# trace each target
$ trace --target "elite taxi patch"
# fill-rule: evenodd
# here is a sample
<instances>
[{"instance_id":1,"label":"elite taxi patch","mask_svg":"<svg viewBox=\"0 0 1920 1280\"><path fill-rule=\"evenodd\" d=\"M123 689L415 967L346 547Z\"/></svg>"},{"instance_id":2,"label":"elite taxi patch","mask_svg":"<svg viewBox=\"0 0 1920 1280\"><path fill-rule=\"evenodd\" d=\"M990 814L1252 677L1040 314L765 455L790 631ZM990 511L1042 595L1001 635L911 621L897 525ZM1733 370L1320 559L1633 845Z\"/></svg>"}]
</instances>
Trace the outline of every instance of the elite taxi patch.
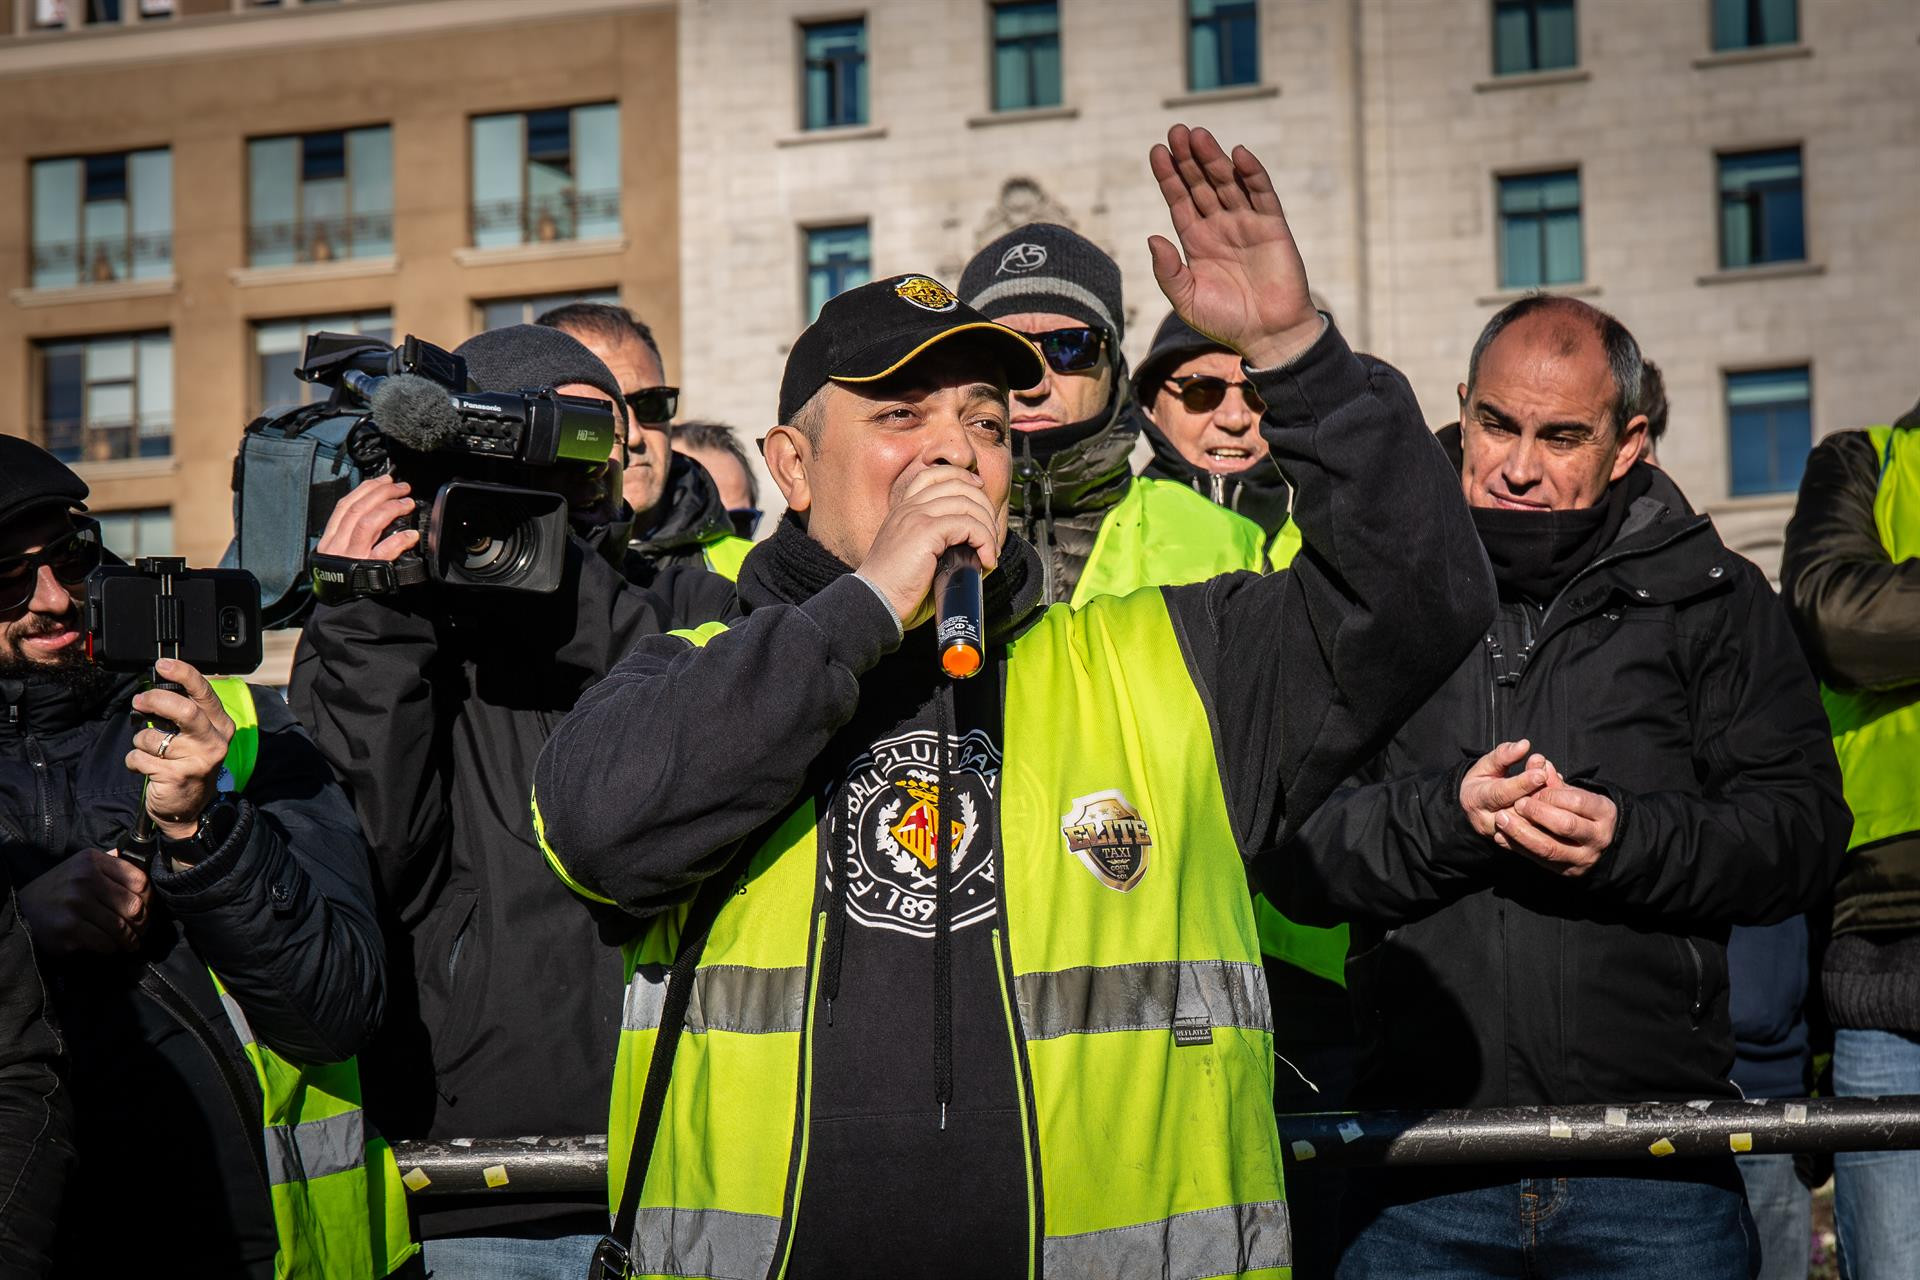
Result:
<instances>
[{"instance_id":1,"label":"elite taxi patch","mask_svg":"<svg viewBox=\"0 0 1920 1280\"><path fill-rule=\"evenodd\" d=\"M1123 893L1136 885L1145 872L1152 840L1148 826L1119 790L1108 790L1073 799L1071 811L1063 818L1062 833L1068 847L1103 884Z\"/></svg>"},{"instance_id":2,"label":"elite taxi patch","mask_svg":"<svg viewBox=\"0 0 1920 1280\"><path fill-rule=\"evenodd\" d=\"M945 286L931 278L919 275L911 275L898 282L894 289L899 297L913 305L932 312L944 312L954 309L958 303L957 297Z\"/></svg>"}]
</instances>

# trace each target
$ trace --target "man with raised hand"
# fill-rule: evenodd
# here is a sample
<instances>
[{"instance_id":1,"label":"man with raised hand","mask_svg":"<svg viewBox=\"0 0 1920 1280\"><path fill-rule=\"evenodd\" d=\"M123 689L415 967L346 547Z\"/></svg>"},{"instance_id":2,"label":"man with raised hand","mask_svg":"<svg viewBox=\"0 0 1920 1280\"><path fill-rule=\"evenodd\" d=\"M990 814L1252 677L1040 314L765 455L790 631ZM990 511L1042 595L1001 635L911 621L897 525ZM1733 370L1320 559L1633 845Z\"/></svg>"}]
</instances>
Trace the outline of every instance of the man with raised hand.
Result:
<instances>
[{"instance_id":1,"label":"man with raised hand","mask_svg":"<svg viewBox=\"0 0 1920 1280\"><path fill-rule=\"evenodd\" d=\"M1310 302L1304 268L1265 170L1251 153L1178 126L1151 159L1182 246L1152 238L1155 276L1188 321L1238 351L1270 410L1261 429L1294 486L1306 548L1289 573L1235 575L1046 609L1035 551L1008 531L1009 390L1039 379L1034 347L920 274L882 279L831 300L791 349L766 455L790 513L742 566L740 624L641 641L556 729L536 767L535 821L555 870L579 891L649 922L633 946L610 1128L615 1229L601 1252L610 1273L967 1276L1284 1276L1291 1254L1271 1093L1275 1057L1246 866L1300 820L1466 652L1493 611L1492 584L1450 474L1402 378L1356 358ZM988 672L960 683L943 676L929 619L936 565L958 546L984 565Z\"/></svg>"}]
</instances>

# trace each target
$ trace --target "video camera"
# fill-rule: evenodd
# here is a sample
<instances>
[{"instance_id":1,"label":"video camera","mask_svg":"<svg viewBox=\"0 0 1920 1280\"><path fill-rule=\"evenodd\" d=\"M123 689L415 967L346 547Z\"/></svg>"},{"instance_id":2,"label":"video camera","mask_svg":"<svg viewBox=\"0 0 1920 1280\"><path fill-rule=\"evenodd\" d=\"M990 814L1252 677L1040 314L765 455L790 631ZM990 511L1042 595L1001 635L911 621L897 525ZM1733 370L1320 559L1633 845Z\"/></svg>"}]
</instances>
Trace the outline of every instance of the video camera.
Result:
<instances>
[{"instance_id":1,"label":"video camera","mask_svg":"<svg viewBox=\"0 0 1920 1280\"><path fill-rule=\"evenodd\" d=\"M567 493L607 463L618 435L613 406L606 401L557 394L550 386L500 394L473 391L462 358L409 335L396 347L359 335L320 333L310 336L298 377L329 390L328 400L248 424L234 473L236 538L223 564L252 569L260 579L267 625L298 625L313 599L331 602L384 593L429 581L464 587L546 594L560 585L569 526ZM393 527L419 529L419 546L390 562L321 555L314 550L334 505L362 480L385 474L407 481L416 496L414 513Z\"/></svg>"}]
</instances>

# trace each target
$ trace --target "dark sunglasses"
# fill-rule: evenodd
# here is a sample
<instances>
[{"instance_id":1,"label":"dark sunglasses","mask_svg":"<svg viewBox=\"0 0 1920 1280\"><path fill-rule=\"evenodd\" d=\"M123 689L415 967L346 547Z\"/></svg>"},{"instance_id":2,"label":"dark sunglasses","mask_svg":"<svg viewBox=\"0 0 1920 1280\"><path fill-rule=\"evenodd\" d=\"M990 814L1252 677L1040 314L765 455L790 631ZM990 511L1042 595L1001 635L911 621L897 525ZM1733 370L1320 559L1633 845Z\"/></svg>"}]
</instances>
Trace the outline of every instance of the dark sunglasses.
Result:
<instances>
[{"instance_id":1,"label":"dark sunglasses","mask_svg":"<svg viewBox=\"0 0 1920 1280\"><path fill-rule=\"evenodd\" d=\"M662 424L671 422L677 413L679 388L669 386L655 386L628 393L622 397L634 421L647 424Z\"/></svg>"},{"instance_id":2,"label":"dark sunglasses","mask_svg":"<svg viewBox=\"0 0 1920 1280\"><path fill-rule=\"evenodd\" d=\"M1105 342L1105 333L1101 329L1089 327L1075 327L1027 335L1040 350L1047 363L1054 371L1063 373L1084 372L1094 367L1099 361Z\"/></svg>"},{"instance_id":3,"label":"dark sunglasses","mask_svg":"<svg viewBox=\"0 0 1920 1280\"><path fill-rule=\"evenodd\" d=\"M79 586L102 561L102 548L98 526L91 521L77 521L73 530L36 551L0 560L0 615L28 606L35 592L40 566L48 566L62 586Z\"/></svg>"},{"instance_id":4,"label":"dark sunglasses","mask_svg":"<svg viewBox=\"0 0 1920 1280\"><path fill-rule=\"evenodd\" d=\"M1232 382L1212 375L1190 375L1167 379L1167 384L1173 388L1187 411L1195 413L1211 412L1221 405L1230 389L1239 388L1249 409L1257 415L1264 413L1264 402L1252 384L1245 380Z\"/></svg>"}]
</instances>

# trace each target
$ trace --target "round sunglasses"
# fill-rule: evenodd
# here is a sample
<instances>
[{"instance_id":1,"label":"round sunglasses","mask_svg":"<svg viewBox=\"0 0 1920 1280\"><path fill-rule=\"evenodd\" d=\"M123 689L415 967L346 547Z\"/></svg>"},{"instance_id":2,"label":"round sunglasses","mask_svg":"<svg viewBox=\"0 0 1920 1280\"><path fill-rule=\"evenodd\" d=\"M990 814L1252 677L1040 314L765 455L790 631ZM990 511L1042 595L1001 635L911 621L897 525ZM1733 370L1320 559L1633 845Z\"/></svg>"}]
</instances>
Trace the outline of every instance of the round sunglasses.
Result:
<instances>
[{"instance_id":1,"label":"round sunglasses","mask_svg":"<svg viewBox=\"0 0 1920 1280\"><path fill-rule=\"evenodd\" d=\"M1246 380L1230 382L1220 377L1209 375L1189 375L1166 379L1166 384L1174 390L1187 410L1194 413L1205 413L1214 411L1222 404L1229 390L1239 388L1248 408L1257 415L1264 413L1264 402L1252 384Z\"/></svg>"},{"instance_id":2,"label":"round sunglasses","mask_svg":"<svg viewBox=\"0 0 1920 1280\"><path fill-rule=\"evenodd\" d=\"M36 551L0 559L0 614L12 613L30 604L37 588L39 569L43 565L52 569L54 576L65 587L78 587L102 561L102 549L98 526L91 521L76 521L76 528Z\"/></svg>"}]
</instances>

